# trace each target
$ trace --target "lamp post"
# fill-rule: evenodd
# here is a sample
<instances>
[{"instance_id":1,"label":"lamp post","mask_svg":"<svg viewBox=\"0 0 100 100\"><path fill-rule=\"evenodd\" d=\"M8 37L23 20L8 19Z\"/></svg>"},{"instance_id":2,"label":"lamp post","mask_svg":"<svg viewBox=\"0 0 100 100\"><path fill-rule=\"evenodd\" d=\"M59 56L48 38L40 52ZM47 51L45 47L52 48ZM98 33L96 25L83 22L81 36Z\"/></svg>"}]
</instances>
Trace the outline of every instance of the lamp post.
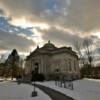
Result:
<instances>
[{"instance_id":1,"label":"lamp post","mask_svg":"<svg viewBox=\"0 0 100 100\"><path fill-rule=\"evenodd\" d=\"M38 63L36 63L35 66L36 66L34 71L32 71L32 78L34 89L33 87L32 95L30 96L35 97L37 96L37 91L35 90L35 86L36 76L38 73Z\"/></svg>"},{"instance_id":2,"label":"lamp post","mask_svg":"<svg viewBox=\"0 0 100 100\"><path fill-rule=\"evenodd\" d=\"M56 76L55 77L55 85L57 86L58 85L59 75L58 76L59 72L59 70L58 67L55 71Z\"/></svg>"},{"instance_id":3,"label":"lamp post","mask_svg":"<svg viewBox=\"0 0 100 100\"><path fill-rule=\"evenodd\" d=\"M37 91L35 89L35 80L32 82L34 82L33 85L32 97L38 96L37 95Z\"/></svg>"},{"instance_id":4,"label":"lamp post","mask_svg":"<svg viewBox=\"0 0 100 100\"><path fill-rule=\"evenodd\" d=\"M32 73L32 78L33 86L33 90L31 96L33 97L37 96L37 91L35 89L35 84L36 78L33 76L35 76L35 72L33 70Z\"/></svg>"}]
</instances>

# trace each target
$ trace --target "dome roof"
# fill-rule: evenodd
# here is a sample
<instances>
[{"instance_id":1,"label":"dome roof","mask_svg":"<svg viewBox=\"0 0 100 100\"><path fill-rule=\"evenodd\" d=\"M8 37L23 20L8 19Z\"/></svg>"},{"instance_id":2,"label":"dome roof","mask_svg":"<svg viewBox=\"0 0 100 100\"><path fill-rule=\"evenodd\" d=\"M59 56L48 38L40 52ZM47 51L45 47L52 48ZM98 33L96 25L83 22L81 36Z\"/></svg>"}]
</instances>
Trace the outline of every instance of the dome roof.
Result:
<instances>
[{"instance_id":1,"label":"dome roof","mask_svg":"<svg viewBox=\"0 0 100 100\"><path fill-rule=\"evenodd\" d=\"M49 39L48 43L46 43L43 47L44 49L48 49L51 50L56 49L55 45L50 42L50 41Z\"/></svg>"}]
</instances>

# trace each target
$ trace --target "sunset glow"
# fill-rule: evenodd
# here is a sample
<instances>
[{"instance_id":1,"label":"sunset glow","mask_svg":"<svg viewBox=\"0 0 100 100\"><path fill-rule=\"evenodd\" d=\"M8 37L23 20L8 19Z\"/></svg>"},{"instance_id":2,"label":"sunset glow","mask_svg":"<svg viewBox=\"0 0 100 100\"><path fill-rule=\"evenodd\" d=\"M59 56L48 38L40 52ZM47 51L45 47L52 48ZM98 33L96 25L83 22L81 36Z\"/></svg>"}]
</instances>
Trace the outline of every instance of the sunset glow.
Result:
<instances>
[{"instance_id":1,"label":"sunset glow","mask_svg":"<svg viewBox=\"0 0 100 100\"><path fill-rule=\"evenodd\" d=\"M100 38L100 32L97 32L92 34L95 35L99 38Z\"/></svg>"},{"instance_id":2,"label":"sunset glow","mask_svg":"<svg viewBox=\"0 0 100 100\"><path fill-rule=\"evenodd\" d=\"M40 2L41 0L27 0L29 1L23 0L0 0L0 52L5 54L6 53L2 51L10 51L14 48L17 48L19 52L26 54L33 50L38 44L40 47L49 40L54 43L57 47L64 46L70 46L74 48L74 41L77 41L82 42L85 38L89 38L93 40L94 44L93 43L93 48L94 52L99 50L95 50L100 48L100 34L99 30L100 24L99 22L100 18L100 12L99 14L100 6L100 1L98 0L43 0Z\"/></svg>"},{"instance_id":3,"label":"sunset glow","mask_svg":"<svg viewBox=\"0 0 100 100\"><path fill-rule=\"evenodd\" d=\"M30 27L34 28L38 28L38 27L43 30L45 29L49 29L51 27L47 24L43 23L37 23L39 22L35 23L37 22L31 22L24 18L19 18L21 19L15 19L11 21L11 25L12 24L16 26L19 26L25 28Z\"/></svg>"}]
</instances>

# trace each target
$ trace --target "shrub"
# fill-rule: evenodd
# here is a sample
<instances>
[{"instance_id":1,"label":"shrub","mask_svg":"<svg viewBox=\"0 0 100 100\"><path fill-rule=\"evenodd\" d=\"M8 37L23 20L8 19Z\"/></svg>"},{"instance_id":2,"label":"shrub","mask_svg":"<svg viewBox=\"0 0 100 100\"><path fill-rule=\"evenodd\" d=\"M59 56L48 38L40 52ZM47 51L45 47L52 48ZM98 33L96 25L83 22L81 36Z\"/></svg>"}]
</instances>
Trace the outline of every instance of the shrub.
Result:
<instances>
[{"instance_id":1,"label":"shrub","mask_svg":"<svg viewBox=\"0 0 100 100\"><path fill-rule=\"evenodd\" d=\"M32 74L32 80L30 81L44 81L45 80L45 76L41 73L36 73Z\"/></svg>"}]
</instances>

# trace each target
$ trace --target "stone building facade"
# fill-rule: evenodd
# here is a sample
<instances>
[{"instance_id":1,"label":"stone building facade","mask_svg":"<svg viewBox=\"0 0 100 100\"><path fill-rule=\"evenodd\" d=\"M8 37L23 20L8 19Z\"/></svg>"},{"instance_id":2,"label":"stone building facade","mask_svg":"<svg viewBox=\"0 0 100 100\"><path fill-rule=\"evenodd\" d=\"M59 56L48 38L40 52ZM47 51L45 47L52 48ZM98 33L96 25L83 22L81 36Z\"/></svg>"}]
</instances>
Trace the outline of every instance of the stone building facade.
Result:
<instances>
[{"instance_id":1,"label":"stone building facade","mask_svg":"<svg viewBox=\"0 0 100 100\"><path fill-rule=\"evenodd\" d=\"M47 43L42 47L41 48L37 47L32 53L31 52L29 56L27 56L26 60L25 69L25 73L27 74L31 74L32 70L36 70L34 69L38 67L38 72L43 74L47 77L49 77L49 76L54 74L59 73L59 75L63 74L64 75L67 77L68 76L70 76L74 78L78 78L80 77L79 66L79 62L78 57L74 51L73 51L71 47L65 47L57 48L54 44L50 43L50 41L47 42L49 43Z\"/></svg>"}]
</instances>

